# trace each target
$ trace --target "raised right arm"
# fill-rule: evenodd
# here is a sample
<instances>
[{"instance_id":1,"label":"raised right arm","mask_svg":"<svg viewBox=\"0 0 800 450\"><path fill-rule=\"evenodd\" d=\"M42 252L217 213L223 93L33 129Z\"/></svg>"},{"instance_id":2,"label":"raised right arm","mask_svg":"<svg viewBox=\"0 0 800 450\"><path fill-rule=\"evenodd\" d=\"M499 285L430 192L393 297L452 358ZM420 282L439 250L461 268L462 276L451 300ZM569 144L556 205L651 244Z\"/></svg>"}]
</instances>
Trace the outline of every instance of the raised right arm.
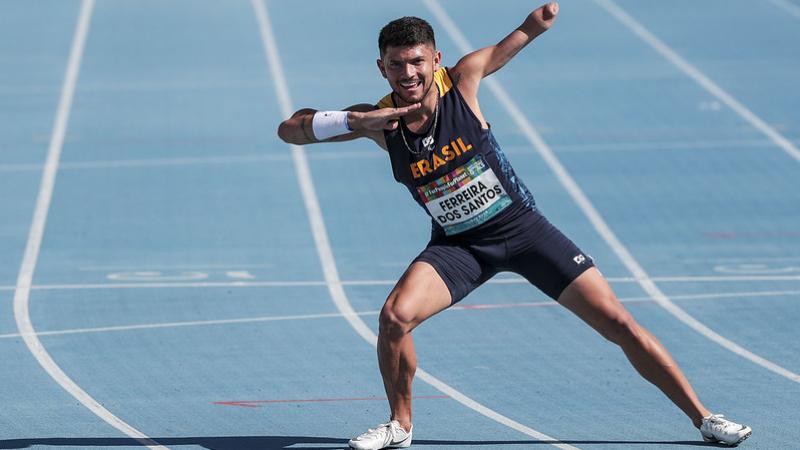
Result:
<instances>
[{"instance_id":1,"label":"raised right arm","mask_svg":"<svg viewBox=\"0 0 800 450\"><path fill-rule=\"evenodd\" d=\"M353 131L329 138L323 141L318 140L315 135L312 124L314 115L318 110L306 108L297 111L288 119L282 122L278 128L278 136L285 142L293 144L302 145L320 142L338 142L347 141L363 137L369 138L385 149L385 143L382 130L391 130L397 127L399 118L419 108L419 104L398 108L390 108L376 109L375 105L365 104L357 104L344 109L344 111L348 111L347 121L348 125Z\"/></svg>"}]
</instances>

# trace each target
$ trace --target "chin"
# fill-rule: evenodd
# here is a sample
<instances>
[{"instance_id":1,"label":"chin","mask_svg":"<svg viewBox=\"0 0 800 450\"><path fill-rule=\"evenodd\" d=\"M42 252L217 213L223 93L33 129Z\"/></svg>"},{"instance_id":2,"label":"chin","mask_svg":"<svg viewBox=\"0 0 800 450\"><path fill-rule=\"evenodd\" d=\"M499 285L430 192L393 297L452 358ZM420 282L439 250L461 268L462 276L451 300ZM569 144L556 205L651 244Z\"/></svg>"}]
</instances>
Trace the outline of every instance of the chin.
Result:
<instances>
[{"instance_id":1,"label":"chin","mask_svg":"<svg viewBox=\"0 0 800 450\"><path fill-rule=\"evenodd\" d=\"M400 92L396 89L394 89L395 95L405 102L410 104L422 102L427 95L430 91L433 86L432 82L431 85L424 89L419 92L409 96L405 93Z\"/></svg>"},{"instance_id":2,"label":"chin","mask_svg":"<svg viewBox=\"0 0 800 450\"><path fill-rule=\"evenodd\" d=\"M419 103L424 97L422 93L409 97L400 92L396 90L394 90L395 95L403 101L403 102L411 104L415 103Z\"/></svg>"}]
</instances>

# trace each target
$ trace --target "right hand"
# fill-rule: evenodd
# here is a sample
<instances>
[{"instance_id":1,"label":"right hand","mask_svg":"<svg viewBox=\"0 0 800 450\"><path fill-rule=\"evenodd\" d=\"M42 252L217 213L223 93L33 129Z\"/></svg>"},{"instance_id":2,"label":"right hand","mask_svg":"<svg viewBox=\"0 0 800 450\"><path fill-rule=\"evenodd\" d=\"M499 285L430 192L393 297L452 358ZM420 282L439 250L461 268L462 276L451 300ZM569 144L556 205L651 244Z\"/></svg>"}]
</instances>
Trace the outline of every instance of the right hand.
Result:
<instances>
[{"instance_id":1,"label":"right hand","mask_svg":"<svg viewBox=\"0 0 800 450\"><path fill-rule=\"evenodd\" d=\"M550 28L555 20L558 14L559 10L559 4L556 2L551 2L542 6L533 12L534 17L539 26L546 30Z\"/></svg>"},{"instance_id":2,"label":"right hand","mask_svg":"<svg viewBox=\"0 0 800 450\"><path fill-rule=\"evenodd\" d=\"M408 106L396 108L384 108L366 112L350 111L348 115L348 124L352 130L357 130L361 129L372 131L389 130L393 130L397 128L399 124L399 118L419 109L422 103L416 103Z\"/></svg>"}]
</instances>

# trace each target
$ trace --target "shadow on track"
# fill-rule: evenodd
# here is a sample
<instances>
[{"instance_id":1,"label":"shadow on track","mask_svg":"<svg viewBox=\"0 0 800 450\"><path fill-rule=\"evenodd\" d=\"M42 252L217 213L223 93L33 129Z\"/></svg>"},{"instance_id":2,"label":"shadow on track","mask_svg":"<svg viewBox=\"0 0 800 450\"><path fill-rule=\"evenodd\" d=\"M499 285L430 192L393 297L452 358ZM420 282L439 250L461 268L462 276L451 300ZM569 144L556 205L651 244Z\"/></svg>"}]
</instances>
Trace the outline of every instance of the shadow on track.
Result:
<instances>
[{"instance_id":1,"label":"shadow on track","mask_svg":"<svg viewBox=\"0 0 800 450\"><path fill-rule=\"evenodd\" d=\"M228 437L186 437L152 438L163 446L195 445L211 450L274 450L290 448L294 450L320 450L347 449L347 439L323 437L295 436L232 436ZM601 445L661 446L666 445L706 447L725 447L721 445L705 443L701 441L634 441L572 440L550 441L522 440L422 440L414 440L414 445L419 446L427 445L460 448L467 446L486 447L494 447L506 445L548 445L559 442L576 445L586 444ZM28 439L16 439L0 440L0 449L22 449L40 446L89 448L93 447L142 446L139 442L130 438L30 438Z\"/></svg>"}]
</instances>

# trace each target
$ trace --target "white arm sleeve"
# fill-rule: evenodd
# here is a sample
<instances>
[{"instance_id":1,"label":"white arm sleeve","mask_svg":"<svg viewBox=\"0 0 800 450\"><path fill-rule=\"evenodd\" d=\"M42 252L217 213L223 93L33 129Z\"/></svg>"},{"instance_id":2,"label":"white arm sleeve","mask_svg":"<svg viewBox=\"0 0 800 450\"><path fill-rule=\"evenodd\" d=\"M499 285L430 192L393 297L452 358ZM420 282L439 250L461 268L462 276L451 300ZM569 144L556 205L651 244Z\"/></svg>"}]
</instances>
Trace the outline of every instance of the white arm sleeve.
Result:
<instances>
[{"instance_id":1,"label":"white arm sleeve","mask_svg":"<svg viewBox=\"0 0 800 450\"><path fill-rule=\"evenodd\" d=\"M312 128L314 135L317 140L322 141L340 135L354 131L348 127L347 121L348 111L319 111L314 114L312 121Z\"/></svg>"}]
</instances>

